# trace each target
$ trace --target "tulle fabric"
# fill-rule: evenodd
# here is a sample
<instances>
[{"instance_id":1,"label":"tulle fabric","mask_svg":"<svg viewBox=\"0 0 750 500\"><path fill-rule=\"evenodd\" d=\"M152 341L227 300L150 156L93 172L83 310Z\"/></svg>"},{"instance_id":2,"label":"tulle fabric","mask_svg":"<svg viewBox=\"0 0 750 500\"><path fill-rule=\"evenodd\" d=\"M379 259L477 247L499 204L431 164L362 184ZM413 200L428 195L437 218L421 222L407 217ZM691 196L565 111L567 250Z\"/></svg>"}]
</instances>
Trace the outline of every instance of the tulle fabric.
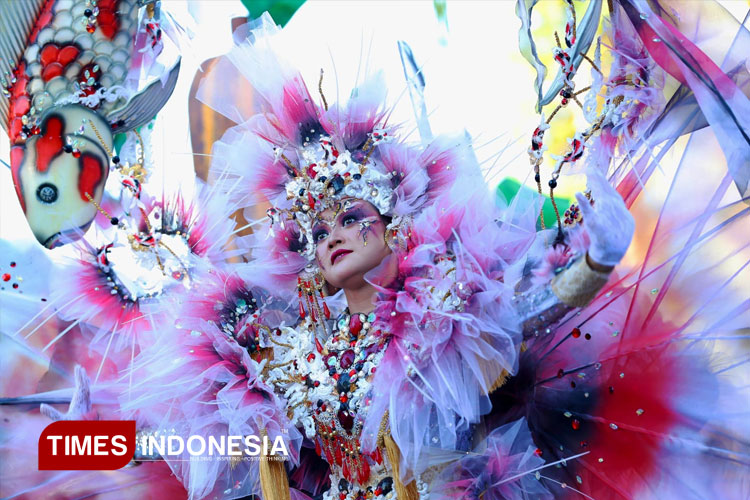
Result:
<instances>
[{"instance_id":1,"label":"tulle fabric","mask_svg":"<svg viewBox=\"0 0 750 500\"><path fill-rule=\"evenodd\" d=\"M452 193L439 198L412 221L408 229L407 249L390 257L398 268L398 279L389 283L382 283L393 264L387 261L367 279L380 287L375 310L381 328L393 336L373 382L374 397L363 430L363 447L374 446L381 420L388 410L391 434L401 450L404 469L418 474L431 464L430 453L467 449L471 429L490 408L488 394L502 377L517 370L517 354L521 340L519 321L511 305L515 282L505 272L522 264L536 238L532 217L525 217L530 224L527 230L511 229L495 222L503 218L520 220L527 207L518 205L500 210L490 197L467 189L475 180L470 164L463 163L453 191L472 192L471 204ZM512 216L511 210L518 210L519 216Z\"/></svg>"},{"instance_id":2,"label":"tulle fabric","mask_svg":"<svg viewBox=\"0 0 750 500\"><path fill-rule=\"evenodd\" d=\"M520 357L518 372L491 396L492 410L482 425L489 430L525 418L541 457L549 464L564 461L541 472L539 482L558 498L576 498L747 498L750 487L744 477L750 458L750 449L742 436L747 434L746 356L739 347L743 337L738 330L748 323L747 281L750 256L746 240L738 235L747 233L748 217L743 180L747 170L735 152L748 150L739 140L727 148L725 126L740 134L747 129L740 120L725 120L735 109L731 103L745 98L713 64L696 64L708 57L687 39L706 45L706 30L716 28L711 22L698 25L692 11L683 10L687 2L615 2L614 38L637 29L649 55L668 73L684 83L658 116L632 122L635 128L648 127L644 134L631 134L628 126L604 130L596 145L614 153L625 152L625 159L609 171L639 223L631 251L592 304L569 317L547 337L531 338ZM679 163L666 171L657 171L658 164L683 133L692 133ZM592 168L607 169L609 156L594 148L586 159ZM636 61L637 45L621 44L614 49ZM739 50L719 55L736 70ZM680 35L653 14L658 11L681 29ZM733 71L731 81L745 82L746 71ZM707 2L701 5L702 15L719 7ZM747 37L743 29L734 38L738 48ZM716 167L723 152L728 168ZM712 93L711 102L692 93ZM660 30L655 34L642 26L647 24ZM561 256L550 252L547 260L559 260ZM616 59L613 71L625 67ZM654 68L652 63L644 60L640 66ZM708 124L717 126L712 130L700 130ZM696 83L694 73L706 78ZM667 179L668 189L657 186Z\"/></svg>"},{"instance_id":3,"label":"tulle fabric","mask_svg":"<svg viewBox=\"0 0 750 500\"><path fill-rule=\"evenodd\" d=\"M433 486L437 498L473 500L485 499L492 500L519 499L552 499L552 495L538 479L534 472L546 473L544 459L540 458L524 418L494 429L482 443L480 448L453 463L442 471Z\"/></svg>"},{"instance_id":4,"label":"tulle fabric","mask_svg":"<svg viewBox=\"0 0 750 500\"><path fill-rule=\"evenodd\" d=\"M143 428L181 436L186 441L192 435L202 436L207 442L209 437L261 435L265 431L272 443L279 435L285 441L291 463L298 463L301 435L287 421L283 403L269 386L262 381L261 373L266 361L254 361L245 349L221 329L220 311L226 307L234 307L237 289L251 286L235 275L214 272L202 276L202 288L185 297L183 305L174 311L174 328L163 331L157 343L143 351L132 365L134 384L123 392L122 405L125 416L135 417ZM191 498L214 496L233 498L260 493L258 461L252 457L242 460L191 460L187 451L180 456L164 458L185 486ZM262 291L253 288L253 296L262 297ZM277 315L273 320L280 321Z\"/></svg>"}]
</instances>

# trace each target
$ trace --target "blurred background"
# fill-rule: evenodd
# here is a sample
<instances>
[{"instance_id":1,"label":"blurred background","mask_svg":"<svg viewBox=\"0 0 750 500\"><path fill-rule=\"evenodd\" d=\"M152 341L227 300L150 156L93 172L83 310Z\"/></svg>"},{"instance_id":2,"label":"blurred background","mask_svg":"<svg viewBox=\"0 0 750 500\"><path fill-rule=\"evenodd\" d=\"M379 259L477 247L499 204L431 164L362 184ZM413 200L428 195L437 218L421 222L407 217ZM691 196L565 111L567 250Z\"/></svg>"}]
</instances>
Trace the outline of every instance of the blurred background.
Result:
<instances>
[{"instance_id":1,"label":"blurred background","mask_svg":"<svg viewBox=\"0 0 750 500\"><path fill-rule=\"evenodd\" d=\"M152 191L158 191L160 182L168 192L179 189L189 195L193 190L193 171L205 179L212 144L233 123L193 99L202 77L217 57L232 46L232 29L268 10L277 23L285 26L286 57L300 68L309 86L315 89L321 68L325 73L323 89L328 101L345 100L357 80L382 69L389 89L389 103L396 106L390 123L404 123L404 130L410 140L419 141L397 44L400 39L408 43L425 79L425 100L433 133L461 133L464 129L472 136L488 182L487 187L495 191L505 178L514 178L533 187L526 152L530 135L540 120L534 112L533 68L521 57L518 48L519 19L515 16L515 1L383 0L344 2L333 0L163 0L163 9L170 12L192 38L180 48L183 59L181 76L171 100L158 115L153 134L155 172L150 181ZM0 172L0 239L34 243L12 189L10 173L3 168ZM553 31L564 27L564 2L553 0L542 0L533 19L539 52L544 63L552 68ZM546 139L550 153L562 153L567 145L566 140L586 125L578 106L569 106L556 114L553 131ZM237 92L242 107L256 108L251 89L236 88L237 82L206 82L206 91L218 93ZM750 6L749 0L726 0L719 2L739 20L744 20ZM567 198L585 185L582 176L563 178L558 193ZM591 69L584 63L576 81L579 88L585 86ZM8 161L8 140L0 140L0 159ZM576 2L582 16L588 2ZM672 156L680 157L678 148Z\"/></svg>"},{"instance_id":2,"label":"blurred background","mask_svg":"<svg viewBox=\"0 0 750 500\"><path fill-rule=\"evenodd\" d=\"M205 179L213 143L234 123L194 99L200 85L208 96L233 94L243 115L259 109L252 90L233 80L204 78L219 57L232 47L232 30L268 10L278 24L286 26L281 38L287 59L299 68L312 91L317 88L320 71L324 70L323 91L329 103L346 99L357 82L378 71L383 71L393 111L390 123L403 123L402 136L419 141L397 42L407 42L425 79L425 101L433 134L466 132L472 137L487 180L486 188L506 197L512 195L520 184L536 190L527 155L530 135L541 119L534 111L536 96L533 88L534 70L519 53L518 38L520 23L515 13L516 1L426 0L359 0L352 2L317 0L203 0L163 0L162 5L189 34L178 50L183 58L180 78L172 98L157 117L152 138L154 171L149 181L149 191L181 192L189 199L195 188L195 178ZM41 247L32 236L15 195L9 170L0 170L0 274L12 272L13 281L0 284L16 300L0 309L0 331L13 332L23 325L14 323L33 316L16 310L27 306L34 312L49 289L49 274L74 253L70 245L50 251ZM532 20L540 57L549 68L556 68L551 55L555 31L565 28L564 2L557 0L541 0ZM550 153L562 154L567 149L567 139L587 125L579 108L571 105L556 114L552 131L544 138ZM574 193L585 188L585 177L579 173L565 171L557 191L563 211ZM21 355L37 357L22 340L0 336L0 364ZM660 174L666 180L681 157L687 140L683 137L661 163L662 171L651 180L658 185ZM719 3L747 26L749 0L725 0ZM648 233L659 214L645 203L635 215L643 235ZM25 369L28 380L36 380L46 369L48 359L40 358L36 369ZM577 89L587 85L592 69L584 62L576 79ZM627 259L636 260L648 242L636 239ZM8 140L0 139L0 159L8 162ZM542 178L547 180L554 162L547 159L542 168ZM588 2L575 2L581 18ZM50 321L48 334L54 337L59 329ZM23 393L19 382L11 392ZM707 163L713 153L705 150ZM18 314L6 314L13 308Z\"/></svg>"}]
</instances>

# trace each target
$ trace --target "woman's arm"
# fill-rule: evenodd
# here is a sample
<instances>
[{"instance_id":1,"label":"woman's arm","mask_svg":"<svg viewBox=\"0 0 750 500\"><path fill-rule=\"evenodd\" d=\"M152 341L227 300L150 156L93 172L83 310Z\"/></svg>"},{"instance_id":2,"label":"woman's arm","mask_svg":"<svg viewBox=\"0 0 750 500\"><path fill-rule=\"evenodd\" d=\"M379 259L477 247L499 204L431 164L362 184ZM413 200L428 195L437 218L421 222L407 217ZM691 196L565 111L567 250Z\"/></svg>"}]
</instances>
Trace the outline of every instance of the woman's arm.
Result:
<instances>
[{"instance_id":1,"label":"woman's arm","mask_svg":"<svg viewBox=\"0 0 750 500\"><path fill-rule=\"evenodd\" d=\"M592 263L591 259L588 254L584 257L574 261L571 265L546 284L540 287L529 287L525 290L517 292L513 299L521 321L522 329L525 338L536 336L549 332L549 328L560 320L575 308L586 306L606 283L613 268Z\"/></svg>"},{"instance_id":2,"label":"woman's arm","mask_svg":"<svg viewBox=\"0 0 750 500\"><path fill-rule=\"evenodd\" d=\"M603 175L593 171L588 177L588 184L596 203L591 202L580 193L576 194L583 216L583 221L590 240L590 247L585 255L571 262L549 282L542 286L532 287L528 280L522 280L514 297L515 305L520 317L524 338L549 333L550 327L559 321L573 309L586 307L606 283L612 270L625 254L632 238L634 230L634 221L616 190L611 186Z\"/></svg>"}]
</instances>

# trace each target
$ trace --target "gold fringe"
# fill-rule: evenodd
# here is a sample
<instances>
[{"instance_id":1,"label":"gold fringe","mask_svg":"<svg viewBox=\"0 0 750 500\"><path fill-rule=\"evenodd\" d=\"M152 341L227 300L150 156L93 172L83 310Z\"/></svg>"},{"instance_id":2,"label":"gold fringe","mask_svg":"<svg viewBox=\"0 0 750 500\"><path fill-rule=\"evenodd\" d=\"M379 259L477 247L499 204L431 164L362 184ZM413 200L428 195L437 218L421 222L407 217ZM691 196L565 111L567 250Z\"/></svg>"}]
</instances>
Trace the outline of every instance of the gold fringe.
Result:
<instances>
[{"instance_id":1,"label":"gold fringe","mask_svg":"<svg viewBox=\"0 0 750 500\"><path fill-rule=\"evenodd\" d=\"M400 478L400 451L397 445L389 433L385 433L383 437L388 460L392 468L392 477L394 486L399 500L418 500L419 496L416 485L416 481L411 481L408 485L404 485Z\"/></svg>"},{"instance_id":2,"label":"gold fringe","mask_svg":"<svg viewBox=\"0 0 750 500\"><path fill-rule=\"evenodd\" d=\"M264 500L291 500L289 483L283 460L274 460L272 456L267 456L263 455L259 465L259 473L262 493ZM267 435L265 429L261 429L261 438Z\"/></svg>"},{"instance_id":3,"label":"gold fringe","mask_svg":"<svg viewBox=\"0 0 750 500\"><path fill-rule=\"evenodd\" d=\"M509 375L508 371L504 369L500 376L498 378L489 389L488 394L490 394L501 387L506 381L509 377Z\"/></svg>"}]
</instances>

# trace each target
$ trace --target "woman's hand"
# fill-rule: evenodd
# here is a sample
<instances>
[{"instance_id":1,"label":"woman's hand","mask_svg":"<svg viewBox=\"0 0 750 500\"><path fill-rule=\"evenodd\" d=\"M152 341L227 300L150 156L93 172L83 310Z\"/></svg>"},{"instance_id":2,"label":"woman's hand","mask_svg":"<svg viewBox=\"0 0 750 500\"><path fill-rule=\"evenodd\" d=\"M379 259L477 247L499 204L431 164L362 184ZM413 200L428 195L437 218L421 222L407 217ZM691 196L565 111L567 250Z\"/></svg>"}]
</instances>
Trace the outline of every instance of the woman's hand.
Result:
<instances>
[{"instance_id":1,"label":"woman's hand","mask_svg":"<svg viewBox=\"0 0 750 500\"><path fill-rule=\"evenodd\" d=\"M595 270L610 269L620 262L627 250L633 237L635 226L634 219L627 209L620 195L609 183L605 176L597 171L593 170L588 174L587 183L594 201L593 206L582 193L575 193L583 216L583 223L588 233L590 244L587 257L588 264Z\"/></svg>"}]
</instances>

